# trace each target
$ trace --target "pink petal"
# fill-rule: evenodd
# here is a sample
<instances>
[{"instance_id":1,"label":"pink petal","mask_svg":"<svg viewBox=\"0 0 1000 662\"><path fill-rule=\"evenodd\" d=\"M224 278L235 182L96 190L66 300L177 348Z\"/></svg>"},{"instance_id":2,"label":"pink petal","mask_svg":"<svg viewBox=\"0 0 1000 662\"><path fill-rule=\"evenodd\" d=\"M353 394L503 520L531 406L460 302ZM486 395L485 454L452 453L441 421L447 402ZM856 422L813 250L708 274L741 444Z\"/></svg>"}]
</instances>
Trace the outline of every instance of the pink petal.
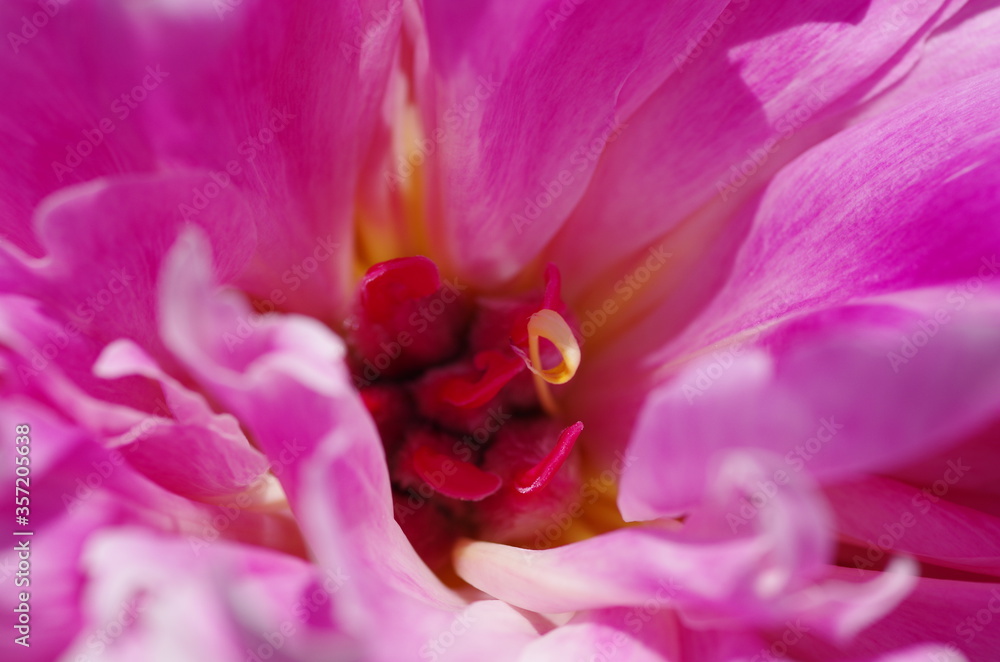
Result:
<instances>
[{"instance_id":1,"label":"pink petal","mask_svg":"<svg viewBox=\"0 0 1000 662\"><path fill-rule=\"evenodd\" d=\"M95 641L102 643L102 660L164 659L247 659L249 650L261 658L272 657L277 648L286 659L314 659L331 651L358 650L358 645L331 615L342 588L351 578L343 573L325 572L301 559L255 547L218 543L196 558L185 541L134 529L101 532L90 541L82 559L89 579L82 599L87 620L67 654L69 660L93 651Z\"/></svg>"},{"instance_id":2,"label":"pink petal","mask_svg":"<svg viewBox=\"0 0 1000 662\"><path fill-rule=\"evenodd\" d=\"M425 131L436 149L431 174L443 193L431 203L430 217L439 221L448 241L445 247L462 272L482 284L508 280L534 259L580 198L606 142L618 133L616 123L627 123L632 112L676 67L673 58L719 14L725 2L667 4L643 1L622 5L561 3L554 0L525 0L515 4L492 2L472 8L461 3L436 0L425 4L426 36L421 35L430 71L418 71L417 91L427 119ZM547 195L542 214L535 217L528 201Z\"/></svg>"},{"instance_id":3,"label":"pink petal","mask_svg":"<svg viewBox=\"0 0 1000 662\"><path fill-rule=\"evenodd\" d=\"M810 473L825 481L898 466L956 442L999 413L995 396L1000 387L1000 297L985 289L959 312L947 305L948 290L936 289L898 295L805 315L749 334L695 360L650 396L634 432L630 452L638 458L624 472L619 502L627 519L644 519L677 512L701 502L704 477L714 455L731 448L748 447L770 450L780 458L780 468L791 475ZM948 322L933 321L940 310L948 312ZM912 337L918 346L911 355L905 344Z\"/></svg>"},{"instance_id":4,"label":"pink petal","mask_svg":"<svg viewBox=\"0 0 1000 662\"><path fill-rule=\"evenodd\" d=\"M10 268L0 271L0 290L34 297L53 309L61 325L72 325L101 345L123 336L134 340L169 368L171 357L164 352L155 325L155 282L163 255L185 225L176 207L189 196L193 188L204 185L210 178L197 175L156 175L95 182L66 189L47 199L37 214L37 232L46 256L38 260L0 249L0 261ZM223 192L197 221L217 247L225 246L215 267L217 277L228 282L243 270L256 244L246 203L232 189Z\"/></svg>"},{"instance_id":5,"label":"pink petal","mask_svg":"<svg viewBox=\"0 0 1000 662\"><path fill-rule=\"evenodd\" d=\"M955 86L926 101L906 107L840 133L798 158L774 178L765 194L728 223L721 235L703 232L701 225L684 226L676 239L654 246L652 252L674 256L653 262L662 265L649 284L635 287L635 266L610 275L616 291L597 295L579 315L601 330L594 343L611 334L613 341L590 353L573 387L574 415L592 411L586 423L612 450L624 447L622 432L637 415L646 391L700 352L710 354L745 334L754 335L785 317L839 304L858 297L934 285L946 286L944 307L956 307L994 274L1000 242L992 219L1000 206L992 161L1000 157L993 136L998 127L992 110L999 86L987 74ZM609 303L619 308L608 317L601 308Z\"/></svg>"},{"instance_id":6,"label":"pink petal","mask_svg":"<svg viewBox=\"0 0 1000 662\"><path fill-rule=\"evenodd\" d=\"M878 565L886 555L904 554L916 557L926 565L933 565L1000 577L1000 559L996 558L1000 545L1000 519L947 501L948 492L962 489L963 481L972 468L969 458L957 453L937 466L938 478L927 484L913 487L885 478L874 477L853 481L828 488L827 493L836 512L837 528L843 538L860 548L851 558L853 565L863 568Z\"/></svg>"},{"instance_id":7,"label":"pink petal","mask_svg":"<svg viewBox=\"0 0 1000 662\"><path fill-rule=\"evenodd\" d=\"M129 341L123 340L108 345L94 367L95 373L106 378L141 375L159 382L166 398L166 404L175 419L154 423L144 420L137 431L131 431L123 437L136 448L126 448L132 465L139 468L157 484L189 498L208 501L232 500L236 495L246 492L247 500L261 500L265 498L267 462L263 455L251 446L240 429L238 421L229 414L214 414L201 396L188 390L171 378L140 348Z\"/></svg>"},{"instance_id":8,"label":"pink petal","mask_svg":"<svg viewBox=\"0 0 1000 662\"><path fill-rule=\"evenodd\" d=\"M972 581L955 581L921 578L912 592L892 613L869 628L849 647L835 649L810 636L799 645L810 651L809 660L828 661L851 659L869 660L921 644L927 649L947 652L943 658L916 658L947 661L968 659L974 661L993 659L1000 648L1000 628L996 628L996 620L1000 615L1000 591L995 583L984 583ZM842 569L845 575L857 571Z\"/></svg>"},{"instance_id":9,"label":"pink petal","mask_svg":"<svg viewBox=\"0 0 1000 662\"><path fill-rule=\"evenodd\" d=\"M990 0L972 0L931 33L917 55L919 59L902 81L877 98L864 109L863 116L868 117L921 98L933 95L950 86L983 73L1000 69L1000 51L993 36L1000 27L1000 12Z\"/></svg>"},{"instance_id":10,"label":"pink petal","mask_svg":"<svg viewBox=\"0 0 1000 662\"><path fill-rule=\"evenodd\" d=\"M903 563L866 584L825 580L831 571L825 564L831 553L825 509L807 483L793 477L788 485L766 487L774 468L746 454L733 454L721 460L714 501L691 515L677 532L656 524L624 529L549 550L527 550L484 542L464 542L455 557L457 573L478 589L521 608L550 613L642 604L651 599L681 612L687 622L713 627L752 623L764 628L794 616L823 636L843 642L892 609L912 586L912 568Z\"/></svg>"},{"instance_id":11,"label":"pink petal","mask_svg":"<svg viewBox=\"0 0 1000 662\"><path fill-rule=\"evenodd\" d=\"M551 247L551 255L565 271L570 297L595 286L612 294L610 285L628 272L618 263L639 254L697 212L702 231L718 232L719 217L730 217L737 202L746 198L789 161L840 128L844 115L853 112L872 87L896 82L907 70L892 65L917 50L929 31L959 3L944 1L924 2L903 12L893 0L853 0L830 6L790 1L761 4L743 1L731 3L717 21L686 44L682 58L673 60L677 70L631 118L620 139L609 145L584 196Z\"/></svg>"},{"instance_id":12,"label":"pink petal","mask_svg":"<svg viewBox=\"0 0 1000 662\"><path fill-rule=\"evenodd\" d=\"M567 623L553 630L526 647L520 658L520 662L544 662L557 659L583 659L628 660L638 662L663 662L680 659L677 641L680 628L676 620L663 604L650 599L642 608L621 608L579 613Z\"/></svg>"},{"instance_id":13,"label":"pink petal","mask_svg":"<svg viewBox=\"0 0 1000 662\"><path fill-rule=\"evenodd\" d=\"M246 0L238 5L202 3L156 3L125 7L87 1L65 4L28 43L3 50L0 66L10 84L25 91L5 106L0 143L10 158L3 174L8 185L1 228L33 255L42 252L26 226L37 203L62 186L125 173L186 169L203 173L206 180L185 190L181 207L173 203L169 209L199 223L222 196L236 192L250 200L254 218L243 229L260 237L253 265L242 284L273 304L330 315L349 276L346 257L351 246L352 198L361 158L368 148L398 31L399 11L392 12L376 32L357 38L386 3L366 0L349 6L316 2L277 5L261 0ZM4 25L17 26L39 6L11 4L4 9ZM86 36L115 34L115 49ZM94 151L77 163L70 153Z\"/></svg>"},{"instance_id":14,"label":"pink petal","mask_svg":"<svg viewBox=\"0 0 1000 662\"><path fill-rule=\"evenodd\" d=\"M1000 237L992 220L1000 207L996 162L1000 161L1000 124L993 109L1000 100L1000 71L972 78L937 95L842 132L802 155L775 177L759 200L734 221L733 232L746 235L733 256L723 258L728 270L712 301L672 347L654 357L668 361L795 313L839 304L857 298L921 287L979 285L994 278L999 269ZM663 307L616 341L633 355L649 358L651 343L663 342L662 324L669 308ZM693 271L692 278L718 279L719 263L709 260ZM963 305L952 300L943 303L949 307ZM624 360L624 351L614 358Z\"/></svg>"}]
</instances>

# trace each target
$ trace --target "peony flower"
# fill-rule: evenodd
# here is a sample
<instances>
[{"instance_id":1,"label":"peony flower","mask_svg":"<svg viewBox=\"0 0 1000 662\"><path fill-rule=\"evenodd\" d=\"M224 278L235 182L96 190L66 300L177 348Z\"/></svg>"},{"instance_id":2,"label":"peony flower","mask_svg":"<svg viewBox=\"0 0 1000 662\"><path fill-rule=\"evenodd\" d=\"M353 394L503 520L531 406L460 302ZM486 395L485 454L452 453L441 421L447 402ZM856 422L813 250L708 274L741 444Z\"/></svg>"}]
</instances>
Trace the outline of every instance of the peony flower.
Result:
<instances>
[{"instance_id":1,"label":"peony flower","mask_svg":"<svg viewBox=\"0 0 1000 662\"><path fill-rule=\"evenodd\" d=\"M462 2L115 2L45 0L4 4L3 205L0 217L0 414L13 541L3 560L6 658L48 660L880 660L989 660L1000 650L996 442L1000 417L1000 302L997 224L1000 10L980 2L729 3Z\"/></svg>"}]
</instances>

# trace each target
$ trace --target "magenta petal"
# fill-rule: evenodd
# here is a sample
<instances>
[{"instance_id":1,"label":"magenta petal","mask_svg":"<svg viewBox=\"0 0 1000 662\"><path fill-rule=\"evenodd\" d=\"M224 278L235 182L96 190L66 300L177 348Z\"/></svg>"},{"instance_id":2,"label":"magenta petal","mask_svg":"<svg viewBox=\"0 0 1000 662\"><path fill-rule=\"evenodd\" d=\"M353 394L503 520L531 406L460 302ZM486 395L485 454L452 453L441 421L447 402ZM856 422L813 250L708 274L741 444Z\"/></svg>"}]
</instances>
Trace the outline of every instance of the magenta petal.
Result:
<instances>
[{"instance_id":1,"label":"magenta petal","mask_svg":"<svg viewBox=\"0 0 1000 662\"><path fill-rule=\"evenodd\" d=\"M176 211L192 190L210 180L203 175L175 174L171 175L139 176L94 182L65 189L47 199L37 212L36 229L46 256L38 260L0 248L0 262L10 266L0 271L0 290L33 297L54 310L62 327L78 331L103 345L121 337L131 338L162 364L170 368L171 357L163 350L155 322L156 281L163 254L187 225ZM242 272L256 245L248 204L234 190L222 191L214 202L196 221L221 255L213 270L218 279L228 282Z\"/></svg>"},{"instance_id":2,"label":"magenta petal","mask_svg":"<svg viewBox=\"0 0 1000 662\"><path fill-rule=\"evenodd\" d=\"M950 503L946 498L949 492L962 490L963 480L971 470L970 458L955 452L953 457L939 464L937 479L927 486L913 487L887 478L873 477L833 486L826 490L836 513L837 524L843 538L862 549L850 559L854 565L861 568L870 567L889 553L912 555L924 563L1000 577L1000 560L997 555L1000 544L1000 519L973 509Z\"/></svg>"},{"instance_id":3,"label":"magenta petal","mask_svg":"<svg viewBox=\"0 0 1000 662\"><path fill-rule=\"evenodd\" d=\"M238 5L202 3L152 3L131 7L82 0L60 5L58 14L24 46L3 49L0 65L6 80L24 92L5 105L3 126L18 128L0 133L9 161L3 172L8 186L0 228L33 254L40 252L26 225L36 204L57 188L102 177L179 168L200 171L206 180L187 189L181 202L168 209L199 223L222 195L237 191L252 202L255 229L261 239L253 266L243 279L247 287L278 305L330 315L347 284L346 255L351 244L352 196L362 159L378 118L377 110L395 49L401 11L391 11L379 30L361 40L355 38L386 5L380 0L365 0L349 5L313 1L279 5L259 0L245 0ZM40 7L13 3L3 8L4 25L15 26ZM115 35L115 49L107 49L105 38L90 39L95 35Z\"/></svg>"},{"instance_id":4,"label":"magenta petal","mask_svg":"<svg viewBox=\"0 0 1000 662\"><path fill-rule=\"evenodd\" d=\"M697 214L700 227L712 226L788 162L835 131L873 87L892 85L907 72L897 62L919 54L920 40L958 3L924 2L903 13L895 3L852 0L831 5L782 1L765 4L733 1L697 42L688 42L677 70L631 118L620 139L609 145L584 196L552 245L551 254L563 267L572 294L626 275L617 263L657 242L684 220ZM615 266L613 273L603 274L605 268Z\"/></svg>"},{"instance_id":5,"label":"magenta petal","mask_svg":"<svg viewBox=\"0 0 1000 662\"><path fill-rule=\"evenodd\" d=\"M1000 590L995 583L971 581L955 581L921 578L911 593L897 608L866 630L850 646L834 648L810 636L801 645L811 650L811 659L821 662L833 662L847 659L882 660L878 653L894 661L892 654L904 648L923 644L923 648L946 654L942 658L922 658L941 662L992 660L1000 646L1000 629L995 628L997 613L1000 608ZM844 576L857 571L842 569Z\"/></svg>"},{"instance_id":6,"label":"magenta petal","mask_svg":"<svg viewBox=\"0 0 1000 662\"><path fill-rule=\"evenodd\" d=\"M992 0L972 0L931 33L918 54L916 64L908 63L912 68L901 82L874 100L864 111L865 116L871 116L920 98L933 95L950 86L983 73L1000 69L1000 49L993 37L1000 28L1000 11Z\"/></svg>"},{"instance_id":7,"label":"magenta petal","mask_svg":"<svg viewBox=\"0 0 1000 662\"><path fill-rule=\"evenodd\" d=\"M440 199L433 202L443 219L448 251L463 271L478 282L502 282L518 273L551 238L581 196L605 144L616 137L636 107L677 67L676 56L724 9L724 2L666 4L644 0L621 5L597 3L563 4L553 1L520 2L514 7L500 0L470 7L458 2L436 0L425 3L426 46L432 70L418 84L418 98L431 118L425 128L430 137L440 130L432 172L442 190ZM544 195L541 214L533 201Z\"/></svg>"}]
</instances>

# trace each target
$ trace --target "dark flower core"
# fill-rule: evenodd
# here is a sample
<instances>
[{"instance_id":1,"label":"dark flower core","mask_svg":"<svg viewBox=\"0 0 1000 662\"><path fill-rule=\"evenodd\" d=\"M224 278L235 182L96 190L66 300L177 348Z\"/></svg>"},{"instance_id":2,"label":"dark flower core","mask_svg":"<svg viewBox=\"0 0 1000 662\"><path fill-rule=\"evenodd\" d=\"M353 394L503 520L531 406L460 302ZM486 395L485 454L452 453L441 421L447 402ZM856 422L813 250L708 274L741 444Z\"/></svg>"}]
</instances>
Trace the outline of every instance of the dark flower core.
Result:
<instances>
[{"instance_id":1,"label":"dark flower core","mask_svg":"<svg viewBox=\"0 0 1000 662\"><path fill-rule=\"evenodd\" d=\"M374 264L363 277L354 310L346 325L353 379L378 428L385 449L393 490L394 516L422 558L435 570L447 565L454 542L461 537L529 546L551 514L562 507L580 482L579 460L572 449L584 426L579 421L567 427L557 421L549 384L560 384L571 378L580 360L576 332L566 321L571 316L559 297L559 276L554 266L547 269L545 289L515 298L476 297L457 281L442 280L435 264L425 257L407 257Z\"/></svg>"}]
</instances>

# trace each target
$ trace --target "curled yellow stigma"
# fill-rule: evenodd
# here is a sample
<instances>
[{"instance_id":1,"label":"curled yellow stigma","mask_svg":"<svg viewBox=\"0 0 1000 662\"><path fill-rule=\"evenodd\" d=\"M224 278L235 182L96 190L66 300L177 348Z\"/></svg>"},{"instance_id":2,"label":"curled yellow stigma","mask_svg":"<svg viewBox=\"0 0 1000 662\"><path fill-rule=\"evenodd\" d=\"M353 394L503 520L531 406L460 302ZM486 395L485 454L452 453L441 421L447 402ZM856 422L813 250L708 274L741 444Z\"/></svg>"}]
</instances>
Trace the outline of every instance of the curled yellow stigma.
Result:
<instances>
[{"instance_id":1,"label":"curled yellow stigma","mask_svg":"<svg viewBox=\"0 0 1000 662\"><path fill-rule=\"evenodd\" d=\"M556 413L557 408L547 384L564 384L573 378L581 362L581 349L569 326L562 316L550 309L541 309L530 317L527 325L530 362L526 362L529 369L534 373L536 388L543 407L551 414ZM543 368L540 353L539 338L545 338L553 344L561 355L561 362L554 367Z\"/></svg>"}]
</instances>

